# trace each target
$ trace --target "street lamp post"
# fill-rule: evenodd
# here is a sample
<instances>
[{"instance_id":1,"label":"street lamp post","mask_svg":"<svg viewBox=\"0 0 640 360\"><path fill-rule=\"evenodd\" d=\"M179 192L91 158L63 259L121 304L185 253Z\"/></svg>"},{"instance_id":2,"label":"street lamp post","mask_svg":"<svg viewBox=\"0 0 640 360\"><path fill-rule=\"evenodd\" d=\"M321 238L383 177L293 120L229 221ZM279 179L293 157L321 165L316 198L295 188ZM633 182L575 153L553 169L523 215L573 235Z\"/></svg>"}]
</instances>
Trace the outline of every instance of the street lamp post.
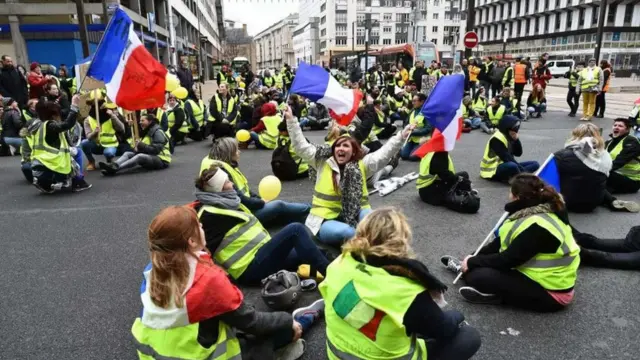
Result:
<instances>
[{"instance_id":1,"label":"street lamp post","mask_svg":"<svg viewBox=\"0 0 640 360\"><path fill-rule=\"evenodd\" d=\"M462 1L466 1L467 5L466 31L474 31L475 23L475 0L460 0ZM465 48L465 58L469 58L473 55L472 53L473 49L471 48Z\"/></svg>"},{"instance_id":2,"label":"street lamp post","mask_svg":"<svg viewBox=\"0 0 640 360\"><path fill-rule=\"evenodd\" d=\"M599 60L600 56L603 37L603 29L604 27L606 10L608 5L606 0L600 0L599 12L598 27L597 26L596 42L594 52L594 57L597 63Z\"/></svg>"}]
</instances>

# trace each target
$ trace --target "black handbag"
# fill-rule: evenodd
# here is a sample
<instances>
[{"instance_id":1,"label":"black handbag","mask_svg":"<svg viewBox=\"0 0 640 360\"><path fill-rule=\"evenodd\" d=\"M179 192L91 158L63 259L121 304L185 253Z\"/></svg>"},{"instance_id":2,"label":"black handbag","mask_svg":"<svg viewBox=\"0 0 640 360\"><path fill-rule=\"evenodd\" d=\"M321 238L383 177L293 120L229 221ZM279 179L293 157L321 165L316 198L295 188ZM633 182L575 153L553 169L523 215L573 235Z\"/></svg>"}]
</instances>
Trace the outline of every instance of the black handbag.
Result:
<instances>
[{"instance_id":1,"label":"black handbag","mask_svg":"<svg viewBox=\"0 0 640 360\"><path fill-rule=\"evenodd\" d=\"M450 189L445 197L444 202L445 207L457 212L472 214L477 213L480 207L480 198L478 195L477 191L471 189L470 187L469 180L459 178L455 185Z\"/></svg>"}]
</instances>

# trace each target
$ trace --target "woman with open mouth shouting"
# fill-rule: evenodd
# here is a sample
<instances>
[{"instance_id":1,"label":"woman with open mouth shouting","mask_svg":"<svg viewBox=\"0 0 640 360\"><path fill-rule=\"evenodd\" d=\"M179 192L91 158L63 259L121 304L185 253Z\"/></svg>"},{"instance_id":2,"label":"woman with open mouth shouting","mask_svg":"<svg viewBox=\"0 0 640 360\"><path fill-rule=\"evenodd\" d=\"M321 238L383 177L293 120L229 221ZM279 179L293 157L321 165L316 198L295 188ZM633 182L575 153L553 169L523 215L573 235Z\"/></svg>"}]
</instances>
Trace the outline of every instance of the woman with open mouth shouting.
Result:
<instances>
[{"instance_id":1,"label":"woman with open mouth shouting","mask_svg":"<svg viewBox=\"0 0 640 360\"><path fill-rule=\"evenodd\" d=\"M317 171L317 176L313 194L312 207L305 224L322 243L339 247L345 240L349 239L355 235L355 227L362 218L371 211L366 183L367 176L376 172L388 164L390 160L400 149L413 128L412 124L393 137L381 148L376 152L365 155L358 141L347 134L341 136L331 145L312 145L305 138L297 120L289 109L284 113L292 145L299 157Z\"/></svg>"}]
</instances>

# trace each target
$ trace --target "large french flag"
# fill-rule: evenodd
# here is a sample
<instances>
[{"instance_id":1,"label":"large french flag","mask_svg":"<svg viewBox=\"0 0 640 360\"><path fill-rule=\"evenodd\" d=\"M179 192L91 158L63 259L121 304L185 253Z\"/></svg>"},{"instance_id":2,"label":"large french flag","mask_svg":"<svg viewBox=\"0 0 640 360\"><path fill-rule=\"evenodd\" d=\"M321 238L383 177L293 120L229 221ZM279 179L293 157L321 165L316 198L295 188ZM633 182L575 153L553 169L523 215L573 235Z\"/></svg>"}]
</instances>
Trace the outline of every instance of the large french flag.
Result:
<instances>
[{"instance_id":1,"label":"large french flag","mask_svg":"<svg viewBox=\"0 0 640 360\"><path fill-rule=\"evenodd\" d=\"M340 84L331 74L321 67L316 65L310 65L301 62L298 67L290 92L296 94L303 96L314 102L320 103L327 107L332 117L340 124L344 126L348 125L355 116L363 96L363 94L358 90L343 88Z\"/></svg>"},{"instance_id":2,"label":"large french flag","mask_svg":"<svg viewBox=\"0 0 640 360\"><path fill-rule=\"evenodd\" d=\"M164 66L154 59L134 32L133 23L127 14L119 7L115 12L109 23L88 70L87 75L105 83L108 97L114 101L117 105L127 110L138 110L159 107L165 103L165 87L167 70Z\"/></svg>"},{"instance_id":3,"label":"large french flag","mask_svg":"<svg viewBox=\"0 0 640 360\"><path fill-rule=\"evenodd\" d=\"M463 121L463 115L462 101L464 93L464 76L444 76L439 80L423 106L421 112L425 118L434 128L433 136L428 141L416 149L412 154L421 158L431 152L450 151L454 149L455 143L460 137Z\"/></svg>"}]
</instances>

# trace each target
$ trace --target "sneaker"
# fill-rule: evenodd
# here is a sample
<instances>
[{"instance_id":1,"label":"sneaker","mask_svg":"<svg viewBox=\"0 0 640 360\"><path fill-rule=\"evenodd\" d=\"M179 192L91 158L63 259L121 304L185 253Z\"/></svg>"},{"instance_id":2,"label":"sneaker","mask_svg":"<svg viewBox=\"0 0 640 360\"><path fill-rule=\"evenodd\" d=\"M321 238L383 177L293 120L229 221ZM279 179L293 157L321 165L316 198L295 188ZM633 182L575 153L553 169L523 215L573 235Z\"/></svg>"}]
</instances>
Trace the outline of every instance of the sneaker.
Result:
<instances>
[{"instance_id":1,"label":"sneaker","mask_svg":"<svg viewBox=\"0 0 640 360\"><path fill-rule=\"evenodd\" d=\"M461 268L461 264L460 260L452 256L448 255L443 255L440 259L442 263L445 267L448 270L456 274L460 272Z\"/></svg>"},{"instance_id":2,"label":"sneaker","mask_svg":"<svg viewBox=\"0 0 640 360\"><path fill-rule=\"evenodd\" d=\"M574 117L577 115L574 113L569 113L568 116L570 117Z\"/></svg>"},{"instance_id":3,"label":"sneaker","mask_svg":"<svg viewBox=\"0 0 640 360\"><path fill-rule=\"evenodd\" d=\"M501 304L501 299L498 295L492 294L486 294L479 291L472 287L464 286L459 289L460 295L467 301L471 303L482 304Z\"/></svg>"},{"instance_id":4,"label":"sneaker","mask_svg":"<svg viewBox=\"0 0 640 360\"><path fill-rule=\"evenodd\" d=\"M73 192L79 192L90 189L92 186L92 185L88 183L83 179L77 182L72 189Z\"/></svg>"},{"instance_id":5,"label":"sneaker","mask_svg":"<svg viewBox=\"0 0 640 360\"><path fill-rule=\"evenodd\" d=\"M604 115L598 115L594 116L597 118L604 118Z\"/></svg>"},{"instance_id":6,"label":"sneaker","mask_svg":"<svg viewBox=\"0 0 640 360\"><path fill-rule=\"evenodd\" d=\"M302 357L306 349L306 343L304 339L299 339L295 342L293 342L281 348L276 350L274 355L276 360L296 360Z\"/></svg>"},{"instance_id":7,"label":"sneaker","mask_svg":"<svg viewBox=\"0 0 640 360\"><path fill-rule=\"evenodd\" d=\"M109 164L102 162L98 164L100 168L103 175L115 175L118 169L118 165L114 163Z\"/></svg>"},{"instance_id":8,"label":"sneaker","mask_svg":"<svg viewBox=\"0 0 640 360\"><path fill-rule=\"evenodd\" d=\"M614 200L612 203L613 208L617 210L623 211L627 211L632 213L636 213L640 211L640 205L638 205L638 203L632 201Z\"/></svg>"},{"instance_id":9,"label":"sneaker","mask_svg":"<svg viewBox=\"0 0 640 360\"><path fill-rule=\"evenodd\" d=\"M92 171L96 170L96 168L95 163L93 163L89 162L87 165L86 170L88 171Z\"/></svg>"},{"instance_id":10,"label":"sneaker","mask_svg":"<svg viewBox=\"0 0 640 360\"><path fill-rule=\"evenodd\" d=\"M582 121L588 121L587 118L583 117L579 120Z\"/></svg>"},{"instance_id":11,"label":"sneaker","mask_svg":"<svg viewBox=\"0 0 640 360\"><path fill-rule=\"evenodd\" d=\"M323 299L320 299L305 307L302 307L297 309L292 312L293 319L303 325L303 331L307 328L314 322L320 318L323 314L325 305Z\"/></svg>"},{"instance_id":12,"label":"sneaker","mask_svg":"<svg viewBox=\"0 0 640 360\"><path fill-rule=\"evenodd\" d=\"M536 118L541 118L542 114L543 113L537 113L536 116Z\"/></svg>"}]
</instances>

